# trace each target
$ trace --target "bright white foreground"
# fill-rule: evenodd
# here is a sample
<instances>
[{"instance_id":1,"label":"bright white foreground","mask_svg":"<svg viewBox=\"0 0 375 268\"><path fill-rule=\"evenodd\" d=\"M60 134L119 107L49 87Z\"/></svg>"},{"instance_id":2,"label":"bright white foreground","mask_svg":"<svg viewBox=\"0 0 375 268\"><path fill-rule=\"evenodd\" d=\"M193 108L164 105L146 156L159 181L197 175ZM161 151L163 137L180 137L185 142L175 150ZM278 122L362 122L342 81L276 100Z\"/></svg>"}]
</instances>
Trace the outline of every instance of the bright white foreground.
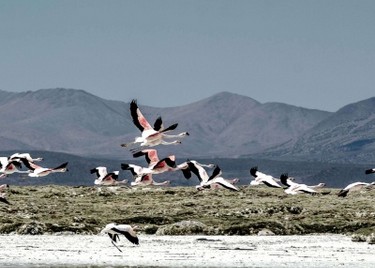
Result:
<instances>
[{"instance_id":1,"label":"bright white foreground","mask_svg":"<svg viewBox=\"0 0 375 268\"><path fill-rule=\"evenodd\" d=\"M68 235L63 236L49 235L36 236L4 235L0 237L0 267L88 267L93 265L103 267L119 266L126 267L255 267L375 267L375 247L366 243L351 242L350 237L337 235L297 236L162 236L140 235L140 246L131 245L124 236L118 244L123 253L122 253L112 245L108 236L100 235Z\"/></svg>"}]
</instances>

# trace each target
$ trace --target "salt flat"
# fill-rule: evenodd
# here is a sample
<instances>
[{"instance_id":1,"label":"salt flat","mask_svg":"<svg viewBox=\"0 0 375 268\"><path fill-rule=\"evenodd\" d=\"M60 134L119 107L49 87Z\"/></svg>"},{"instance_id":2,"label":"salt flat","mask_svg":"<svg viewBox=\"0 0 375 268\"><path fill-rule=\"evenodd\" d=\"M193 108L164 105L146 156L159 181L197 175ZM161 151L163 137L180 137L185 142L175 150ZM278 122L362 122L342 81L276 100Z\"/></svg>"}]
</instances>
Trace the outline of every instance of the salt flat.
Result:
<instances>
[{"instance_id":1,"label":"salt flat","mask_svg":"<svg viewBox=\"0 0 375 268\"><path fill-rule=\"evenodd\" d=\"M339 235L278 236L168 236L140 235L140 246L134 246L123 237L118 244L122 253L111 244L109 237L102 235L2 235L0 239L0 267L113 267L117 266L126 267L339 267L375 267L375 247L366 243L360 243L352 242L350 237Z\"/></svg>"}]
</instances>

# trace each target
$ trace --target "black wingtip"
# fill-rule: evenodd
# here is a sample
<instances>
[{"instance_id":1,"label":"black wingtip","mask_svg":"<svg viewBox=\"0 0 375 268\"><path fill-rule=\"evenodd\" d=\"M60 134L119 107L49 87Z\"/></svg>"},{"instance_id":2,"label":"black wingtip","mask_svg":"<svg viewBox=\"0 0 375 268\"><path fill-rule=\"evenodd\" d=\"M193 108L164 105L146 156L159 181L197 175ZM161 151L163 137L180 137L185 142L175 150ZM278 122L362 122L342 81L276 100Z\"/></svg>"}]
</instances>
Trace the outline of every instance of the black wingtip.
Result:
<instances>
[{"instance_id":1,"label":"black wingtip","mask_svg":"<svg viewBox=\"0 0 375 268\"><path fill-rule=\"evenodd\" d=\"M96 173L97 169L95 168L91 169L90 172L91 174Z\"/></svg>"},{"instance_id":2,"label":"black wingtip","mask_svg":"<svg viewBox=\"0 0 375 268\"><path fill-rule=\"evenodd\" d=\"M162 126L162 117L160 116L155 120L154 127L153 126L154 130L158 131L161 130Z\"/></svg>"},{"instance_id":3,"label":"black wingtip","mask_svg":"<svg viewBox=\"0 0 375 268\"><path fill-rule=\"evenodd\" d=\"M288 173L284 173L280 175L280 182L285 185L288 186L290 185L287 183L287 179L289 178Z\"/></svg>"},{"instance_id":4,"label":"black wingtip","mask_svg":"<svg viewBox=\"0 0 375 268\"><path fill-rule=\"evenodd\" d=\"M288 179L289 178L288 173L284 173L280 175L280 179Z\"/></svg>"},{"instance_id":5,"label":"black wingtip","mask_svg":"<svg viewBox=\"0 0 375 268\"><path fill-rule=\"evenodd\" d=\"M183 174L186 179L190 179L191 177L191 172L189 168L185 168L187 169L182 169Z\"/></svg>"},{"instance_id":6,"label":"black wingtip","mask_svg":"<svg viewBox=\"0 0 375 268\"><path fill-rule=\"evenodd\" d=\"M256 172L258 171L258 167L256 165L254 168L253 166L250 170L250 174L254 177L256 177Z\"/></svg>"},{"instance_id":7,"label":"black wingtip","mask_svg":"<svg viewBox=\"0 0 375 268\"><path fill-rule=\"evenodd\" d=\"M137 101L136 99L133 99L130 104L130 110L134 121L134 117L136 116L136 112L138 108Z\"/></svg>"},{"instance_id":8,"label":"black wingtip","mask_svg":"<svg viewBox=\"0 0 375 268\"><path fill-rule=\"evenodd\" d=\"M66 171L68 171L67 166L69 162L66 162L64 163L59 166L53 169L62 169L66 168Z\"/></svg>"},{"instance_id":9,"label":"black wingtip","mask_svg":"<svg viewBox=\"0 0 375 268\"><path fill-rule=\"evenodd\" d=\"M367 169L365 172L365 174L370 174L375 173L375 169Z\"/></svg>"},{"instance_id":10,"label":"black wingtip","mask_svg":"<svg viewBox=\"0 0 375 268\"><path fill-rule=\"evenodd\" d=\"M219 175L221 171L221 168L217 165L216 165L211 175L208 180L209 181L213 179Z\"/></svg>"},{"instance_id":11,"label":"black wingtip","mask_svg":"<svg viewBox=\"0 0 375 268\"><path fill-rule=\"evenodd\" d=\"M176 123L170 126L165 129L161 130L161 132L165 132L169 131L174 130L177 128L178 124L179 123Z\"/></svg>"},{"instance_id":12,"label":"black wingtip","mask_svg":"<svg viewBox=\"0 0 375 268\"><path fill-rule=\"evenodd\" d=\"M145 154L141 151L136 151L138 152L133 153L133 157L136 158L141 156Z\"/></svg>"},{"instance_id":13,"label":"black wingtip","mask_svg":"<svg viewBox=\"0 0 375 268\"><path fill-rule=\"evenodd\" d=\"M346 197L349 191L347 190L340 190L338 194L336 194L340 197Z\"/></svg>"},{"instance_id":14,"label":"black wingtip","mask_svg":"<svg viewBox=\"0 0 375 268\"><path fill-rule=\"evenodd\" d=\"M129 164L123 163L121 165L121 169L124 170L128 170L129 168Z\"/></svg>"}]
</instances>

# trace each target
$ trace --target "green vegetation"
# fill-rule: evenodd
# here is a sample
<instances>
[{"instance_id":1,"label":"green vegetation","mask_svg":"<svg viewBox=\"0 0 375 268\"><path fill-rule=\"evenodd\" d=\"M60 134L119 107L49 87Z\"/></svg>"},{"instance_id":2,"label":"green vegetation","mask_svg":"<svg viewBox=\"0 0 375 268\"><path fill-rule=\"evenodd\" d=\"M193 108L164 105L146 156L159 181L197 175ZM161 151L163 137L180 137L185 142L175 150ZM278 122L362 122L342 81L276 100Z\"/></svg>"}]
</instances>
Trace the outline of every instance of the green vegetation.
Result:
<instances>
[{"instance_id":1,"label":"green vegetation","mask_svg":"<svg viewBox=\"0 0 375 268\"><path fill-rule=\"evenodd\" d=\"M193 187L143 188L99 187L77 187L49 185L45 186L10 186L7 198L12 205L0 204L0 233L36 234L61 233L97 234L108 223L112 222L138 225L141 232L149 234L167 234L171 235L194 234L223 235L255 235L264 229L278 235L306 234L317 233L335 233L355 235L360 240L361 235L369 236L375 232L375 191L364 191L350 194L347 198L337 198L338 189L324 189L331 194L313 196L309 195L288 196L280 189L272 189L265 187L240 187L240 192L233 192L226 190L198 191Z\"/></svg>"}]
</instances>

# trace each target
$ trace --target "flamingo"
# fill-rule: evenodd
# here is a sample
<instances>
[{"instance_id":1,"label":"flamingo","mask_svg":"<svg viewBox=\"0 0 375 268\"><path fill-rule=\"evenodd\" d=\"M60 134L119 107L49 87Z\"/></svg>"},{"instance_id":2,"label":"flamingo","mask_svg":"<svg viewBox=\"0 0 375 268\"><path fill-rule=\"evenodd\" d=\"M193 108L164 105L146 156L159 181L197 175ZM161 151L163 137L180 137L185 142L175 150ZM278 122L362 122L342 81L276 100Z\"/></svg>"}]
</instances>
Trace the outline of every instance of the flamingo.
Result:
<instances>
[{"instance_id":1,"label":"flamingo","mask_svg":"<svg viewBox=\"0 0 375 268\"><path fill-rule=\"evenodd\" d=\"M122 163L120 167L124 170L129 170L132 174L135 181L130 183L133 186L142 186L149 185L162 186L169 185L171 181L157 182L152 179L153 169L148 168L139 166L138 165ZM156 173L154 174L157 174L157 170Z\"/></svg>"},{"instance_id":2,"label":"flamingo","mask_svg":"<svg viewBox=\"0 0 375 268\"><path fill-rule=\"evenodd\" d=\"M182 171L184 176L186 179L190 179L191 177L191 170L189 167L189 162L194 164L194 165L197 169L199 165L203 170L203 167L212 168L216 167L215 166L215 164L204 164L199 162L195 160L189 160L188 158L188 160L176 166L175 170L180 170ZM205 170L204 172L206 172Z\"/></svg>"},{"instance_id":3,"label":"flamingo","mask_svg":"<svg viewBox=\"0 0 375 268\"><path fill-rule=\"evenodd\" d=\"M91 174L95 173L97 175L97 179L94 182L95 185L115 185L126 184L128 180L124 180L118 181L118 177L119 171L114 171L109 173L107 172L107 168L102 166L100 166L90 170Z\"/></svg>"},{"instance_id":4,"label":"flamingo","mask_svg":"<svg viewBox=\"0 0 375 268\"><path fill-rule=\"evenodd\" d=\"M375 173L375 168L371 168L373 169L367 169L365 172L365 174L370 174Z\"/></svg>"},{"instance_id":5,"label":"flamingo","mask_svg":"<svg viewBox=\"0 0 375 268\"><path fill-rule=\"evenodd\" d=\"M327 185L324 183L320 183L316 185L310 185L309 187L313 189L317 189L325 187Z\"/></svg>"},{"instance_id":6,"label":"flamingo","mask_svg":"<svg viewBox=\"0 0 375 268\"><path fill-rule=\"evenodd\" d=\"M258 172L258 167L253 167L250 169L250 173L254 178L250 183L250 185L259 185L262 183L269 187L276 188L282 188L282 186L277 183L275 178L270 175L267 175L259 171Z\"/></svg>"},{"instance_id":7,"label":"flamingo","mask_svg":"<svg viewBox=\"0 0 375 268\"><path fill-rule=\"evenodd\" d=\"M170 185L170 181L168 180L161 182L156 182L152 177L152 173L148 173L150 174L143 174L143 175L136 178L134 182L131 182L131 186L166 186Z\"/></svg>"},{"instance_id":8,"label":"flamingo","mask_svg":"<svg viewBox=\"0 0 375 268\"><path fill-rule=\"evenodd\" d=\"M136 157L145 156L146 162L147 162L149 166L147 167L151 169L153 174L157 174L162 173L168 171L174 171L176 167L175 156L171 155L167 157L160 160L158 156L157 151L156 149L144 149L133 154L133 157Z\"/></svg>"},{"instance_id":9,"label":"flamingo","mask_svg":"<svg viewBox=\"0 0 375 268\"><path fill-rule=\"evenodd\" d=\"M7 176L8 175L15 173L27 173L31 172L29 170L25 171L20 170L22 166L21 163L22 162L21 159L16 159L18 158L12 159L7 158L9 157L0 157L0 174L1 172L0 178L3 178Z\"/></svg>"},{"instance_id":10,"label":"flamingo","mask_svg":"<svg viewBox=\"0 0 375 268\"><path fill-rule=\"evenodd\" d=\"M68 171L67 164L68 166L68 162L66 162L56 167L52 168L47 168L37 165L33 162L29 162L26 158L19 158L30 171L28 174L29 177L43 177L48 175L52 173L63 172L64 172Z\"/></svg>"},{"instance_id":11,"label":"flamingo","mask_svg":"<svg viewBox=\"0 0 375 268\"><path fill-rule=\"evenodd\" d=\"M153 128L142 113L137 104L136 100L132 100L130 104L130 111L133 121L135 125L141 132L141 136L135 138L133 142L121 144L122 147L127 147L136 144L140 144L139 148L132 149L137 150L144 147L152 147L160 144L167 145L180 144L181 140L167 141L163 139L170 138L179 138L190 135L188 132L183 132L178 134L172 135L166 133L173 130L177 128L178 124L176 123L166 128L163 127L162 121L161 117L158 117L154 124Z\"/></svg>"},{"instance_id":12,"label":"flamingo","mask_svg":"<svg viewBox=\"0 0 375 268\"><path fill-rule=\"evenodd\" d=\"M222 172L219 166L215 166L215 167L210 177L208 175L205 169L195 161L188 161L187 164L189 168L189 170L197 176L200 182L200 184L196 186L197 190L202 190L206 188L211 188L211 185L216 183L225 188L234 191L239 191L235 186L226 180L222 177L221 176Z\"/></svg>"},{"instance_id":13,"label":"flamingo","mask_svg":"<svg viewBox=\"0 0 375 268\"><path fill-rule=\"evenodd\" d=\"M108 234L111 240L111 243L121 252L122 252L117 246L115 243L119 241L119 237L120 235L124 235L132 244L139 245L139 240L137 235L135 231L139 227L125 224L121 224L109 223L101 230L101 234Z\"/></svg>"},{"instance_id":14,"label":"flamingo","mask_svg":"<svg viewBox=\"0 0 375 268\"><path fill-rule=\"evenodd\" d=\"M232 179L226 179L227 182L233 185L237 184L240 180L239 178L234 178ZM217 183L212 183L211 185L211 189L220 189L224 187Z\"/></svg>"},{"instance_id":15,"label":"flamingo","mask_svg":"<svg viewBox=\"0 0 375 268\"><path fill-rule=\"evenodd\" d=\"M293 182L289 177L287 173L283 173L285 174L281 174L280 179L281 183L288 187L289 188L285 189L285 193L293 195L304 193L312 194L316 194L317 192L313 189L305 184L301 184Z\"/></svg>"},{"instance_id":16,"label":"flamingo","mask_svg":"<svg viewBox=\"0 0 375 268\"><path fill-rule=\"evenodd\" d=\"M18 159L25 158L30 162L42 161L43 159L42 157L36 158L32 158L30 154L28 153L15 153L13 154L8 158L12 160L14 159Z\"/></svg>"},{"instance_id":17,"label":"flamingo","mask_svg":"<svg viewBox=\"0 0 375 268\"><path fill-rule=\"evenodd\" d=\"M4 184L0 185L0 202L2 202L6 204L10 205L9 201L6 198L6 192L5 194L4 190L10 187L9 186L8 184Z\"/></svg>"},{"instance_id":18,"label":"flamingo","mask_svg":"<svg viewBox=\"0 0 375 268\"><path fill-rule=\"evenodd\" d=\"M152 169L145 167L143 167L133 164L122 163L121 165L121 169L124 170L129 170L132 174L134 179L138 178L145 174L150 174L152 173Z\"/></svg>"},{"instance_id":19,"label":"flamingo","mask_svg":"<svg viewBox=\"0 0 375 268\"><path fill-rule=\"evenodd\" d=\"M346 197L350 192L357 191L364 189L371 189L375 184L375 182L368 183L364 182L355 182L348 185L344 188L339 191L338 196L341 197Z\"/></svg>"}]
</instances>

